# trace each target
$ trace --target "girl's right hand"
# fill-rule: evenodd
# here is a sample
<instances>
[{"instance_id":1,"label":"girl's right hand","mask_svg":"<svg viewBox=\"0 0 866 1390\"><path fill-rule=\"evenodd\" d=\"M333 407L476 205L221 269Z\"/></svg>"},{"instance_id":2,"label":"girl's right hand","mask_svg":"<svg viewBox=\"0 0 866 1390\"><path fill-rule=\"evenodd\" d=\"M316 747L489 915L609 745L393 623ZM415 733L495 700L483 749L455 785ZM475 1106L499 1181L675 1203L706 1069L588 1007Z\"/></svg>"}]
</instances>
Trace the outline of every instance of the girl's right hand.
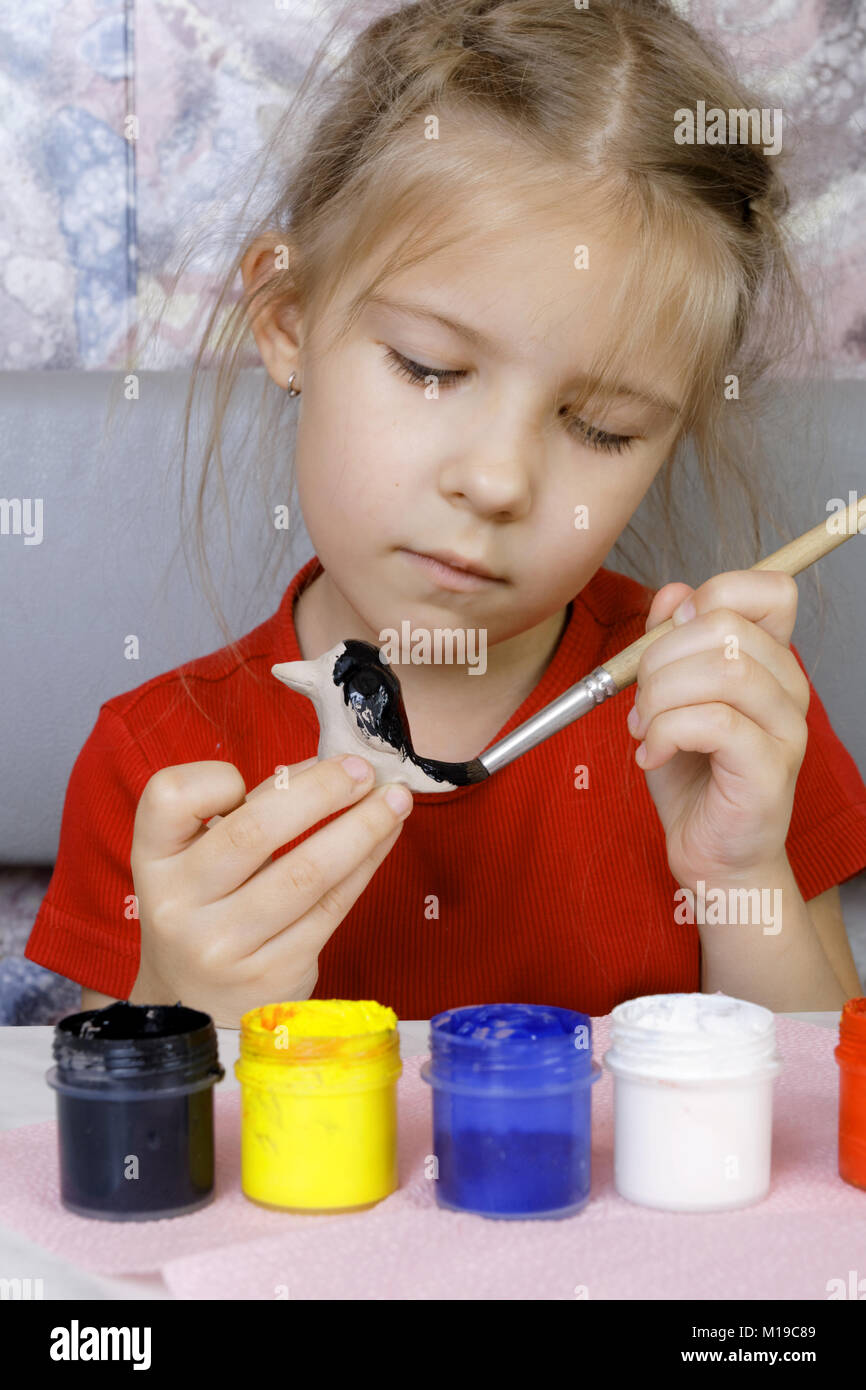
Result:
<instances>
[{"instance_id":1,"label":"girl's right hand","mask_svg":"<svg viewBox=\"0 0 866 1390\"><path fill-rule=\"evenodd\" d=\"M266 1003L310 998L318 977L318 955L397 840L413 800L404 786L378 786L369 794L374 772L365 759L352 759L366 770L363 781L352 780L343 757L319 761L313 758L288 768L288 786L278 785L273 775L248 794L239 770L229 762L203 761L162 768L146 783L135 817L131 864L141 929L140 970L130 997L133 1003L182 1004L211 1014L217 1026L238 1028L243 1012ZM353 807L274 862L270 855L329 815L347 806ZM406 811L396 812L385 798L397 790L407 795Z\"/></svg>"}]
</instances>

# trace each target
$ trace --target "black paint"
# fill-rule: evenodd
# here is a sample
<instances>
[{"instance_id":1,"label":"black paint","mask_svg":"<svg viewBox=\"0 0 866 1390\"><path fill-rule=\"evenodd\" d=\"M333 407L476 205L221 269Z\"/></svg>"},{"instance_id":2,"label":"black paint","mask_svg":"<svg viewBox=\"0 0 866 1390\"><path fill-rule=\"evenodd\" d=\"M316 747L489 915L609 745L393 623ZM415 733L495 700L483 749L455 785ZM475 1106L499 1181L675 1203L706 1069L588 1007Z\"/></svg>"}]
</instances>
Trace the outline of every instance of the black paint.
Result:
<instances>
[{"instance_id":1,"label":"black paint","mask_svg":"<svg viewBox=\"0 0 866 1390\"><path fill-rule=\"evenodd\" d=\"M382 661L379 649L372 644L358 639L344 639L345 651L335 661L333 676L335 685L342 688L345 702L354 712L359 729L365 738L377 737L392 746L398 754L411 762L433 780L463 786L484 781L490 774L477 758L460 764L418 757L413 748L399 680L390 665Z\"/></svg>"},{"instance_id":2,"label":"black paint","mask_svg":"<svg viewBox=\"0 0 866 1390\"><path fill-rule=\"evenodd\" d=\"M144 1220L186 1214L212 1201L214 1180L213 1085L225 1075L218 1059L216 1030L210 1015L180 1006L139 1006L123 1002L66 1017L55 1027L53 1053L56 1065L46 1075L57 1094L61 1205L81 1215L112 1220ZM130 1155L138 1159L138 1177L127 1177Z\"/></svg>"}]
</instances>

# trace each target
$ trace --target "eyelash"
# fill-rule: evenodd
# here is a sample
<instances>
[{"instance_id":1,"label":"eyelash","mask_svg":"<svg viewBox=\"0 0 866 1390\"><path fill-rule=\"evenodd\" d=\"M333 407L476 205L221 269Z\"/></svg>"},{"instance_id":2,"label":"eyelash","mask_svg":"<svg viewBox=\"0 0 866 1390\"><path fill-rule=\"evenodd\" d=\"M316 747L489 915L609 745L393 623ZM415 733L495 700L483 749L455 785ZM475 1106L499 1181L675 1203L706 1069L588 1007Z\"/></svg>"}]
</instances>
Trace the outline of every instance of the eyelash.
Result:
<instances>
[{"instance_id":1,"label":"eyelash","mask_svg":"<svg viewBox=\"0 0 866 1390\"><path fill-rule=\"evenodd\" d=\"M387 348L386 355L389 366L397 374L414 384L423 383L428 376L435 376L439 382L449 385L466 374L463 370L445 369L438 370L421 364L398 353L393 349ZM619 453L632 446L635 437L612 434L587 424L573 416L574 423L579 427L571 430L581 442L598 451Z\"/></svg>"}]
</instances>

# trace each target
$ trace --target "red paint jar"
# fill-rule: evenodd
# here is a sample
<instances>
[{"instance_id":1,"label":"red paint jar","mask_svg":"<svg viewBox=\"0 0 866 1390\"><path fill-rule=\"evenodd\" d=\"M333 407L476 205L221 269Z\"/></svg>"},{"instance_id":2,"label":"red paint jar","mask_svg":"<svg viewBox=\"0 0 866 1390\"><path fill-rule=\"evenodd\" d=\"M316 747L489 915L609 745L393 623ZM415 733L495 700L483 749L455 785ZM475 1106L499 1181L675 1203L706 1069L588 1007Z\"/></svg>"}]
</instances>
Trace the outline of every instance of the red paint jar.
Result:
<instances>
[{"instance_id":1,"label":"red paint jar","mask_svg":"<svg viewBox=\"0 0 866 1390\"><path fill-rule=\"evenodd\" d=\"M840 1016L839 1043L834 1052L840 1070L839 1107L838 1169L843 1181L866 1190L866 998L852 998L845 1003Z\"/></svg>"}]
</instances>

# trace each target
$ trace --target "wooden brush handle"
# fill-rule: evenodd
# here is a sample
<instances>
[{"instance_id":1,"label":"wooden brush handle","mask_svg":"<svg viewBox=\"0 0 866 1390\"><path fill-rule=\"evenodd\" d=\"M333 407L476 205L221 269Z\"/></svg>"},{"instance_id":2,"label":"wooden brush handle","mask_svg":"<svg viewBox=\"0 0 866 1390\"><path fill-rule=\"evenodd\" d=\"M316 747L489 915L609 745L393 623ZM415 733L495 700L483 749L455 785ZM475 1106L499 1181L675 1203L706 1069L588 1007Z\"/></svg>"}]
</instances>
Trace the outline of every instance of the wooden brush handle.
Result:
<instances>
[{"instance_id":1,"label":"wooden brush handle","mask_svg":"<svg viewBox=\"0 0 866 1390\"><path fill-rule=\"evenodd\" d=\"M850 503L845 512L837 514L840 527L839 532L830 532L828 518L753 566L752 570L773 570L793 576L805 569L858 532L861 507L866 518L866 493L864 496ZM610 676L619 692L635 681L641 656L648 646L674 626L669 618L603 664L603 668Z\"/></svg>"}]
</instances>

